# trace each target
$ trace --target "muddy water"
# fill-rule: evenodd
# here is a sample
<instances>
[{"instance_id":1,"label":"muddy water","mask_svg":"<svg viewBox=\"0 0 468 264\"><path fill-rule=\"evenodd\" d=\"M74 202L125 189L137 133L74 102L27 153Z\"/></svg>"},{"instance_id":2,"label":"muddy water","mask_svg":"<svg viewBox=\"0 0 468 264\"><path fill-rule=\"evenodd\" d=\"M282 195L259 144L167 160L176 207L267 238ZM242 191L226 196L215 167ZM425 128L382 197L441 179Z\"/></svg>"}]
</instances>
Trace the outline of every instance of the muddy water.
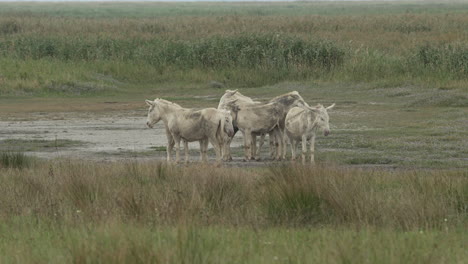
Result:
<instances>
[{"instance_id":1,"label":"muddy water","mask_svg":"<svg viewBox=\"0 0 468 264\"><path fill-rule=\"evenodd\" d=\"M43 151L29 152L32 154L44 158L67 157L90 159L111 160L133 157L141 159L165 159L165 151L155 151L154 148L166 146L167 142L163 122L157 123L153 129L145 127L146 117L140 114L138 116L125 114L97 116L91 114L87 115L74 116L70 114L65 115L45 116L31 120L22 120L0 121L0 140L10 139L31 140L70 140L79 141L83 143L73 147L63 148L57 151ZM235 138L231 146L238 147L243 143L240 133ZM199 142L193 142L188 145L191 150L199 150ZM191 160L197 160L199 154L195 151L191 151ZM143 153L146 155L137 155Z\"/></svg>"}]
</instances>

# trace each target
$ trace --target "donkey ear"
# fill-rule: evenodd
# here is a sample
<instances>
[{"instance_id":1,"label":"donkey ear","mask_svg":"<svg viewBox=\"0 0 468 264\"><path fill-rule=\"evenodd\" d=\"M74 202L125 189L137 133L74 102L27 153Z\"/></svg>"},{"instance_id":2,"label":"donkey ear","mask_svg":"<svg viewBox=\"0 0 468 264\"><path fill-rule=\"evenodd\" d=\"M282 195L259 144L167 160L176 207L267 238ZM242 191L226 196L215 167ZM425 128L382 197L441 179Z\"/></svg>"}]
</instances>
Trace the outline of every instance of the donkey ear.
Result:
<instances>
[{"instance_id":1,"label":"donkey ear","mask_svg":"<svg viewBox=\"0 0 468 264\"><path fill-rule=\"evenodd\" d=\"M230 108L231 110L234 109L236 106L236 102L239 100L237 99L227 102L225 108L229 110Z\"/></svg>"},{"instance_id":2,"label":"donkey ear","mask_svg":"<svg viewBox=\"0 0 468 264\"><path fill-rule=\"evenodd\" d=\"M229 89L224 92L228 94L231 96L238 92L237 88L236 90L229 90Z\"/></svg>"},{"instance_id":3,"label":"donkey ear","mask_svg":"<svg viewBox=\"0 0 468 264\"><path fill-rule=\"evenodd\" d=\"M333 104L325 109L329 110L332 109L335 105L335 103L334 102Z\"/></svg>"},{"instance_id":4,"label":"donkey ear","mask_svg":"<svg viewBox=\"0 0 468 264\"><path fill-rule=\"evenodd\" d=\"M316 106L314 107L306 106L306 108L315 113L320 113L320 107Z\"/></svg>"},{"instance_id":5,"label":"donkey ear","mask_svg":"<svg viewBox=\"0 0 468 264\"><path fill-rule=\"evenodd\" d=\"M145 100L146 104L150 106L154 106L155 102L154 104L154 101L149 100Z\"/></svg>"}]
</instances>

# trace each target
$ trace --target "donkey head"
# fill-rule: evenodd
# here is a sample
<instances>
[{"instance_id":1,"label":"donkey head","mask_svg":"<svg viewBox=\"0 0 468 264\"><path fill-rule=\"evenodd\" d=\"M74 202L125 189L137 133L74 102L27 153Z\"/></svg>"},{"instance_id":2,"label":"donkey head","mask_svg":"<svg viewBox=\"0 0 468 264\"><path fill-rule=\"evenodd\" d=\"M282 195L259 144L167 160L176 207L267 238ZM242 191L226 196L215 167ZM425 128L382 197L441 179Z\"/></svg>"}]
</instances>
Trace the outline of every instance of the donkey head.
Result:
<instances>
[{"instance_id":1,"label":"donkey head","mask_svg":"<svg viewBox=\"0 0 468 264\"><path fill-rule=\"evenodd\" d=\"M157 99L153 100L155 101L147 100L145 100L146 104L150 107L149 108L147 116L147 121L146 123L148 127L153 128L154 124L155 124L161 120L161 116L159 108L157 106Z\"/></svg>"},{"instance_id":2,"label":"donkey head","mask_svg":"<svg viewBox=\"0 0 468 264\"><path fill-rule=\"evenodd\" d=\"M324 135L327 136L330 134L329 121L329 116L327 112L327 110L328 110L332 109L335 105L336 104L332 104L331 106L325 108L323 105L319 104L317 106L313 107L308 107L312 114L314 114L310 117L314 120L311 120L316 127L324 131Z\"/></svg>"}]
</instances>

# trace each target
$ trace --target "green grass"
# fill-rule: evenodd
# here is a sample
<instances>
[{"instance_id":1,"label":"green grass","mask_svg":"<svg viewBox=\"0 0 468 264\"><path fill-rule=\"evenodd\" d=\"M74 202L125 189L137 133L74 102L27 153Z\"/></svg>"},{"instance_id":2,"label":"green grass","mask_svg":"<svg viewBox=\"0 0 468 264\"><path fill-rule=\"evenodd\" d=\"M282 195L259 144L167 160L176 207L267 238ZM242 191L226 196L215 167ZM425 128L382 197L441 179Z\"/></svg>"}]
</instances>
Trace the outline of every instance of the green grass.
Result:
<instances>
[{"instance_id":1,"label":"green grass","mask_svg":"<svg viewBox=\"0 0 468 264\"><path fill-rule=\"evenodd\" d=\"M139 262L144 263L266 263L278 262L367 263L461 263L465 257L463 240L466 238L462 232L450 232L448 238L446 232L439 231L421 232L400 232L380 231L371 229L359 230L331 229L262 229L240 228L236 229L216 227L209 228L186 226L159 228L152 228L150 233L146 227L139 225L124 225L116 224L93 226L80 226L71 228L32 224L27 222L20 223L2 224L5 231L0 246L2 254L0 258L1 262L12 262L31 263L35 262L60 263L86 263L90 262L113 263ZM28 242L15 238L14 234L21 237L28 236Z\"/></svg>"},{"instance_id":2,"label":"green grass","mask_svg":"<svg viewBox=\"0 0 468 264\"><path fill-rule=\"evenodd\" d=\"M30 167L32 164L34 160L35 159L20 152L1 152L0 155L0 168L16 168L20 169Z\"/></svg>"},{"instance_id":3,"label":"green grass","mask_svg":"<svg viewBox=\"0 0 468 264\"><path fill-rule=\"evenodd\" d=\"M166 151L166 147L164 146L153 146L155 147L150 147L150 149L157 151L161 151L165 152Z\"/></svg>"},{"instance_id":4,"label":"green grass","mask_svg":"<svg viewBox=\"0 0 468 264\"><path fill-rule=\"evenodd\" d=\"M2 150L14 151L15 152L19 151L23 152L34 151L53 151L60 150L66 148L71 148L84 145L85 143L80 141L68 140L61 139L51 140L34 139L30 140L16 139L5 139L0 141L0 146Z\"/></svg>"},{"instance_id":5,"label":"green grass","mask_svg":"<svg viewBox=\"0 0 468 264\"><path fill-rule=\"evenodd\" d=\"M442 86L451 89L466 89L468 52L465 15L468 6L465 2L445 3L400 2L354 3L325 3L274 3L266 5L259 3L64 3L0 3L0 10L6 14L0 20L0 96L104 96L120 94L137 94L150 87L161 90L168 86L176 87L181 93L183 87L199 88L214 80L231 87L251 88L291 81L306 82L310 81L382 84L400 86L408 82L427 87Z\"/></svg>"}]
</instances>

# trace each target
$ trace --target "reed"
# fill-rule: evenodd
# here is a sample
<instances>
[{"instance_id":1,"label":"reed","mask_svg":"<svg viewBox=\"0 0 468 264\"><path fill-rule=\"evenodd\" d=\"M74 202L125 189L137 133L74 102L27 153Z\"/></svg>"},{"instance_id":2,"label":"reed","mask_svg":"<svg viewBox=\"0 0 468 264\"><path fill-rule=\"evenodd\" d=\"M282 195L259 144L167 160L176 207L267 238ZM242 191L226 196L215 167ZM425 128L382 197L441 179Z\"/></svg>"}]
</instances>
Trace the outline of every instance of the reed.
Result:
<instances>
[{"instance_id":1,"label":"reed","mask_svg":"<svg viewBox=\"0 0 468 264\"><path fill-rule=\"evenodd\" d=\"M239 169L210 168L204 165L193 165L183 168L161 164L127 162L123 164L101 164L85 162L62 161L58 162L47 162L30 169L2 171L3 191L2 204L6 205L0 212L0 217L7 219L18 216L35 217L39 219L64 223L74 222L78 214L81 220L104 222L114 220L126 222L151 222L161 224L175 224L189 220L193 223L203 224L240 225L260 224L266 226L298 226L332 225L336 224L383 227L410 230L425 228L442 229L446 218L455 226L466 220L467 187L466 174L460 171L423 171L393 172L317 167L319 168L297 166L273 168L267 171L256 172Z\"/></svg>"},{"instance_id":2,"label":"reed","mask_svg":"<svg viewBox=\"0 0 468 264\"><path fill-rule=\"evenodd\" d=\"M345 4L349 13L343 12L339 4L303 3L287 5L280 4L264 9L255 4L247 5L261 13L251 12L238 5L228 5L204 4L196 5L138 4L131 8L125 4L47 5L33 6L26 4L9 4L3 3L4 10L11 10L0 17L0 58L1 72L2 94L54 94L56 89L47 89L53 79L58 84L91 82L90 86L100 86L92 76L104 73L130 84L120 89L90 89L82 94L93 94L109 90L129 91L142 84L163 85L169 83L205 83L214 78L235 87L257 87L286 81L379 82L402 84L409 79L421 85L430 86L434 83L461 88L466 87L467 55L467 37L465 32L468 22L463 12L468 9L465 3L419 5L377 3L365 5L361 3ZM19 67L32 68L39 61L44 61L62 70L49 72L46 76L36 76L29 71L9 71L13 60ZM92 16L87 16L100 9L102 5L106 6L109 13ZM293 15L290 10L308 10L309 14ZM148 10L165 14L160 16L149 16ZM213 10L210 14L202 11L209 6ZM383 5L393 12L382 12ZM125 65L116 69L115 64Z\"/></svg>"},{"instance_id":3,"label":"reed","mask_svg":"<svg viewBox=\"0 0 468 264\"><path fill-rule=\"evenodd\" d=\"M24 154L25 153L19 152L2 152L0 155L0 168L14 168L21 169L29 167L33 163L34 159L34 158Z\"/></svg>"}]
</instances>

